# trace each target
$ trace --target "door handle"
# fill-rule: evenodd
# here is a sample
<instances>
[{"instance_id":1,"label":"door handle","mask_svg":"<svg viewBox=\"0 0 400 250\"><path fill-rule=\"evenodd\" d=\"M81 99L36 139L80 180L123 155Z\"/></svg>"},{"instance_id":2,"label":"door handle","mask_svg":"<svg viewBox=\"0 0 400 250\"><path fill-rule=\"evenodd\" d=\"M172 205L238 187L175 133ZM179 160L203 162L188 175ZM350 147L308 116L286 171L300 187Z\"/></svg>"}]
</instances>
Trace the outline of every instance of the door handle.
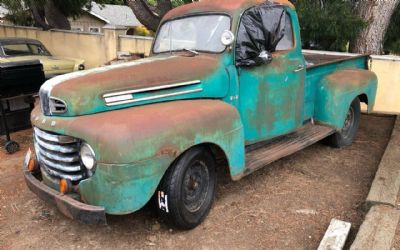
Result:
<instances>
[{"instance_id":1,"label":"door handle","mask_svg":"<svg viewBox=\"0 0 400 250\"><path fill-rule=\"evenodd\" d=\"M297 69L293 71L296 73L303 71L305 68L305 66L303 65L299 65Z\"/></svg>"}]
</instances>

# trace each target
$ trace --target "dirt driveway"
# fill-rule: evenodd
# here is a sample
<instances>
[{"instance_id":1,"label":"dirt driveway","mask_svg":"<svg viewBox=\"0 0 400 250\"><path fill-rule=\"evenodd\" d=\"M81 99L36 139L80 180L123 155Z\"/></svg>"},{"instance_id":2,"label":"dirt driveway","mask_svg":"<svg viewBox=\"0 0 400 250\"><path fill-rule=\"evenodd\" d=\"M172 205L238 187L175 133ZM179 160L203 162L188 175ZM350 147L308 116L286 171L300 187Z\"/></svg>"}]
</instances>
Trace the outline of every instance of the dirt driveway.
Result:
<instances>
[{"instance_id":1,"label":"dirt driveway","mask_svg":"<svg viewBox=\"0 0 400 250\"><path fill-rule=\"evenodd\" d=\"M363 116L359 133L354 144L344 149L333 149L321 144L317 144L271 165L238 182L233 182L221 172L219 176L219 182L216 200L213 209L205 222L194 230L186 232L173 230L158 221L154 214L146 208L130 216L108 216L109 225L93 227L79 224L64 217L57 210L41 201L27 189L21 174L21 163L31 137L31 130L17 133L17 141L23 141L22 151L12 156L4 154L4 148L0 148L0 249L142 249L146 248L165 249L252 249L256 248L269 249L316 249L331 219L336 218L352 222L353 226L350 240L353 240L364 215L359 207L365 199L390 135L394 122L394 117Z\"/></svg>"}]
</instances>

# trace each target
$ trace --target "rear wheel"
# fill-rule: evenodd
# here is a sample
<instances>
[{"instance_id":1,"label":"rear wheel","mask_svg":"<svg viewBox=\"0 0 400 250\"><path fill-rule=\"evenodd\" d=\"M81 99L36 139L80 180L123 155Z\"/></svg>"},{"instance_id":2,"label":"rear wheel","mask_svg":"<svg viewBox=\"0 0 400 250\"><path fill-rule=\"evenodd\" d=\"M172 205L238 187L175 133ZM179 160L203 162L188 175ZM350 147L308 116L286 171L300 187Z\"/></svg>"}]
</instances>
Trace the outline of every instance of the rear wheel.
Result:
<instances>
[{"instance_id":1,"label":"rear wheel","mask_svg":"<svg viewBox=\"0 0 400 250\"><path fill-rule=\"evenodd\" d=\"M358 130L360 119L361 113L360 102L359 98L356 98L352 103L346 115L346 119L345 120L344 125L341 131L334 134L327 138L327 142L332 146L338 148L346 146L351 145Z\"/></svg>"},{"instance_id":2,"label":"rear wheel","mask_svg":"<svg viewBox=\"0 0 400 250\"><path fill-rule=\"evenodd\" d=\"M192 229L199 225L205 218L209 212L213 202L216 182L215 163L215 159L207 148L199 147L188 151L173 164L164 176L157 194L157 202L158 208L162 216L170 223L180 229Z\"/></svg>"}]
</instances>

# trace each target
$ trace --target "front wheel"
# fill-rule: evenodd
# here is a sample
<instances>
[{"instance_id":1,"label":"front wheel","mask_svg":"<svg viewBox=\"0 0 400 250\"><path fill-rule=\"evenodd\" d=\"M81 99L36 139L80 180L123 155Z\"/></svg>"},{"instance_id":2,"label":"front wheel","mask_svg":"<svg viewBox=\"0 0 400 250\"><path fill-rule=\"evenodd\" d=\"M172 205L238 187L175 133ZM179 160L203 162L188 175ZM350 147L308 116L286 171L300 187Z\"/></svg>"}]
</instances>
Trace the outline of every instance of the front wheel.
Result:
<instances>
[{"instance_id":1,"label":"front wheel","mask_svg":"<svg viewBox=\"0 0 400 250\"><path fill-rule=\"evenodd\" d=\"M214 198L216 182L215 159L207 148L203 147L197 147L188 151L173 164L164 176L156 195L158 208L162 216L169 222L176 226L177 228L187 230L192 229L201 224L210 211Z\"/></svg>"},{"instance_id":2,"label":"front wheel","mask_svg":"<svg viewBox=\"0 0 400 250\"><path fill-rule=\"evenodd\" d=\"M356 98L351 104L351 105L346 115L346 119L345 120L344 125L341 131L334 134L327 138L327 141L331 146L339 148L346 146L351 145L358 130L360 119L361 113L360 102L359 98Z\"/></svg>"}]
</instances>

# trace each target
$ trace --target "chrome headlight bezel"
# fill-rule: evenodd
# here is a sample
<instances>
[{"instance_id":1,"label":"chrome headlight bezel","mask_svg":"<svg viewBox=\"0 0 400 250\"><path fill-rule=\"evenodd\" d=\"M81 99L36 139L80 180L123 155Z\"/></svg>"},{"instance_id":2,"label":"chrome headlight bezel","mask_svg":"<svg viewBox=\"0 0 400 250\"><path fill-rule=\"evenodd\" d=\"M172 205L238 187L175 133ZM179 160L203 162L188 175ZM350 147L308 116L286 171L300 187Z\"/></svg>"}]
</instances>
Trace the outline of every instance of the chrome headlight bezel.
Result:
<instances>
[{"instance_id":1,"label":"chrome headlight bezel","mask_svg":"<svg viewBox=\"0 0 400 250\"><path fill-rule=\"evenodd\" d=\"M85 168L87 170L92 173L94 173L97 164L96 160L96 156L94 151L92 147L88 144L86 143L82 143L80 149L80 159L82 164Z\"/></svg>"}]
</instances>

